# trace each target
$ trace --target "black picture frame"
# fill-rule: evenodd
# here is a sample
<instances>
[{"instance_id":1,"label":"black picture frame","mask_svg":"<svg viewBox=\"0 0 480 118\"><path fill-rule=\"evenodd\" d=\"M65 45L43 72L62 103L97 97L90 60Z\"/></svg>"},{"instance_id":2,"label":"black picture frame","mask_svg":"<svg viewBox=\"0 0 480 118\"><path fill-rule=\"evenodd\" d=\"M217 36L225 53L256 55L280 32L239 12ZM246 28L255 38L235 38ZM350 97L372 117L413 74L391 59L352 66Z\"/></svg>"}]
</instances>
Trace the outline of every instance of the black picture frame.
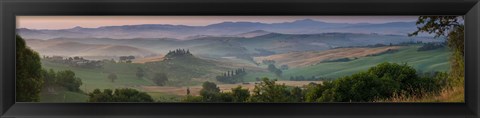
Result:
<instances>
[{"instance_id":1,"label":"black picture frame","mask_svg":"<svg viewBox=\"0 0 480 118\"><path fill-rule=\"evenodd\" d=\"M308 117L316 118L323 117L341 118L346 117L379 117L446 118L478 118L480 113L478 70L479 66L478 59L479 52L480 5L478 0L351 0L224 0L0 0L0 17L1 21L0 42L0 70L0 116L5 117L123 117L193 117L197 118L210 117ZM153 104L145 103L15 103L15 32L16 26L15 19L16 15L143 15L465 15L465 42L465 103L157 103Z\"/></svg>"}]
</instances>

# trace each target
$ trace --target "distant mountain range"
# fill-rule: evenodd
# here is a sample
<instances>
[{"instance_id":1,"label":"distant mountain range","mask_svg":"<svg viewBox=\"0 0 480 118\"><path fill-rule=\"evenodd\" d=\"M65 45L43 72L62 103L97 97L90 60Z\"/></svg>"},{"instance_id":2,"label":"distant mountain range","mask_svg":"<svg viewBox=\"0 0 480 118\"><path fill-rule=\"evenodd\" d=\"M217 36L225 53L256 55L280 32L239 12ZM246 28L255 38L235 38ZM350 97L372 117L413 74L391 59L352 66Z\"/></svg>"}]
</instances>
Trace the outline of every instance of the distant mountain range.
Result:
<instances>
[{"instance_id":1,"label":"distant mountain range","mask_svg":"<svg viewBox=\"0 0 480 118\"><path fill-rule=\"evenodd\" d=\"M144 38L171 38L184 40L215 36L219 36L244 37L248 38L267 34L271 32L286 34L311 34L337 32L340 33L364 33L368 34L372 33L381 34L405 35L416 30L415 22L394 22L377 24L367 23L330 23L308 19L304 19L291 22L275 23L243 22L225 22L203 26L170 25L168 24L149 24L135 25L113 26L106 26L95 28L90 28L76 27L69 29L48 30L40 29L33 29L21 28L17 29L18 34L27 39L43 39L66 38L102 38L121 39Z\"/></svg>"},{"instance_id":2,"label":"distant mountain range","mask_svg":"<svg viewBox=\"0 0 480 118\"><path fill-rule=\"evenodd\" d=\"M292 52L313 51L322 51L340 47L363 46L381 44L388 45L409 42L442 42L446 39L434 39L431 37L410 37L402 35L386 35L372 34L350 33L332 33L310 34L289 34L271 33L259 30L257 31L243 33L234 37L221 37L207 36L189 40L179 40L167 38L159 39L144 38L126 39L98 38L58 38L46 40L34 39L27 39L26 41L28 46L37 51L42 55L73 56L87 56L91 57L98 56L104 56L106 57L132 55L141 57L155 55L164 55L170 50L174 50L180 48L189 49L194 55L198 56L218 58L223 57L241 57L266 56L274 54L279 54Z\"/></svg>"}]
</instances>

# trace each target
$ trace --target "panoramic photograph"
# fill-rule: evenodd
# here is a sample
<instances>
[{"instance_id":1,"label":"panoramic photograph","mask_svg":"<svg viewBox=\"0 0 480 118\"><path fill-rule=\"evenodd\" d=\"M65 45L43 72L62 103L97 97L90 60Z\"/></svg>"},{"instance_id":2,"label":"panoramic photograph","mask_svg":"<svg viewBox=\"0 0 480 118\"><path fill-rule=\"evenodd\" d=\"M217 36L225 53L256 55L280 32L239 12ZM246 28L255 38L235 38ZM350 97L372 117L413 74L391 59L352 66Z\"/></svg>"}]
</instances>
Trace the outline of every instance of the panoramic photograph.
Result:
<instances>
[{"instance_id":1,"label":"panoramic photograph","mask_svg":"<svg viewBox=\"0 0 480 118\"><path fill-rule=\"evenodd\" d=\"M73 103L121 102L130 103L163 103L168 102L191 103L327 103L332 102L361 103L365 102L426 103L464 102L464 22L462 16L16 16L16 102Z\"/></svg>"}]
</instances>

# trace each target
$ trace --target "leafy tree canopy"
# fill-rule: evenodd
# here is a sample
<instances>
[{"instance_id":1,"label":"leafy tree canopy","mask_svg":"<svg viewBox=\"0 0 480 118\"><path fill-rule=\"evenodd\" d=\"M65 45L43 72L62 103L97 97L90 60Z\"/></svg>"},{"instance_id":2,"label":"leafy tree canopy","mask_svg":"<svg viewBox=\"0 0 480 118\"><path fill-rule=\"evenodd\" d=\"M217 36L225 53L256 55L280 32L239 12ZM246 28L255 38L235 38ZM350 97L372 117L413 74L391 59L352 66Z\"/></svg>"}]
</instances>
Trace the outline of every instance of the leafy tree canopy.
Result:
<instances>
[{"instance_id":1,"label":"leafy tree canopy","mask_svg":"<svg viewBox=\"0 0 480 118\"><path fill-rule=\"evenodd\" d=\"M40 100L39 96L42 86L43 88L44 81L42 78L42 69L39 54L27 47L24 40L21 36L16 35L16 100L20 102L37 102Z\"/></svg>"},{"instance_id":2,"label":"leafy tree canopy","mask_svg":"<svg viewBox=\"0 0 480 118\"><path fill-rule=\"evenodd\" d=\"M154 102L154 101L151 96L144 92L141 92L137 90L128 88L124 88L122 89L116 89L113 91L110 89L104 89L103 92L98 89L96 89L91 93L88 94L89 96L88 102Z\"/></svg>"}]
</instances>

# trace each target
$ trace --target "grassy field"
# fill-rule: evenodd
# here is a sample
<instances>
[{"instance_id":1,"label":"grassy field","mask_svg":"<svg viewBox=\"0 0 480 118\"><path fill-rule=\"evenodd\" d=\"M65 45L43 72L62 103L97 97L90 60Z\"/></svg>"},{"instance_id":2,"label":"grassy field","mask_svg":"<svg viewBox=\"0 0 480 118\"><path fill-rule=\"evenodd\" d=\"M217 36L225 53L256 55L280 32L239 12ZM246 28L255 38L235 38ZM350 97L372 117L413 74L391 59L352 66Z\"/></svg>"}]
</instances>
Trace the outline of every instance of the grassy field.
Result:
<instances>
[{"instance_id":1,"label":"grassy field","mask_svg":"<svg viewBox=\"0 0 480 118\"><path fill-rule=\"evenodd\" d=\"M40 94L40 102L86 102L88 98L88 97L86 94L78 92L74 92L63 90L58 90L58 89L54 92L56 93L52 93L46 92L44 89Z\"/></svg>"},{"instance_id":2,"label":"grassy field","mask_svg":"<svg viewBox=\"0 0 480 118\"><path fill-rule=\"evenodd\" d=\"M167 73L169 81L166 85L173 86L182 86L199 85L204 81L211 80L218 74L222 73L226 68L222 67L218 67L212 62L194 58L182 58L180 59L170 60L143 64L133 63L105 63L102 68L91 69L87 68L74 67L62 64L45 61L42 61L42 66L47 69L52 69L56 71L63 70L71 70L75 72L77 77L81 78L83 82L81 89L87 92L91 91L96 88L102 89L111 88L109 89L118 88L136 88L139 86L151 86L155 85L151 79L155 73ZM145 69L146 74L144 78L139 78L136 76L137 68ZM117 75L118 79L112 82L107 78L110 73L114 73ZM196 81L200 79L203 81Z\"/></svg>"},{"instance_id":3,"label":"grassy field","mask_svg":"<svg viewBox=\"0 0 480 118\"><path fill-rule=\"evenodd\" d=\"M142 65L138 64L134 64L116 63L117 64L110 63L106 63L102 69L92 69L73 67L61 64L48 62L46 61L42 61L42 66L47 69L52 69L56 71L63 70L71 70L75 72L76 76L82 79L83 84L80 89L86 92L90 92L96 88L103 89L124 88L128 87L131 88L135 88L136 86L147 85L155 85L149 80L144 78L140 79L135 76L136 68ZM109 72L113 72L117 74L118 79L112 82L107 78Z\"/></svg>"},{"instance_id":4,"label":"grassy field","mask_svg":"<svg viewBox=\"0 0 480 118\"><path fill-rule=\"evenodd\" d=\"M259 63L261 63L263 59L264 60L275 60L277 66L278 65L287 65L291 68L300 68L308 66L317 64L320 62L322 62L333 59L347 58L351 59L356 58L360 58L364 57L368 55L383 53L384 53L391 50L396 50L402 46L385 46L383 47L378 47L370 48L366 47L362 48L344 48L332 49L324 51L314 51L294 52L286 53L260 57L255 57L255 60Z\"/></svg>"},{"instance_id":5,"label":"grassy field","mask_svg":"<svg viewBox=\"0 0 480 118\"><path fill-rule=\"evenodd\" d=\"M205 81L212 81L217 74L222 72L221 69L226 69L221 67L217 68L212 62L194 58L184 58L180 59L143 64L129 63L105 63L102 68L91 69L87 68L74 67L63 64L46 61L42 61L42 66L47 69L52 69L56 71L67 70L71 70L75 72L76 76L82 79L83 85L79 88L87 93L97 89L133 88L137 90L141 86L156 86L151 79L155 73L162 72L167 73L169 80L166 86L190 86L199 85ZM142 68L146 70L146 74L145 77L141 78L136 77L137 68ZM58 102L58 95L46 94L41 97L46 99L51 98ZM107 78L110 73L115 73L118 79L112 82ZM166 101L167 97L160 98L158 94L166 94L164 93L149 93L156 98ZM64 92L67 94L74 94L71 92ZM84 94L81 98L86 98Z\"/></svg>"},{"instance_id":6,"label":"grassy field","mask_svg":"<svg viewBox=\"0 0 480 118\"><path fill-rule=\"evenodd\" d=\"M214 81L215 76L219 75L224 72L231 69L225 67L217 66L221 64L213 61L201 59L196 57L182 57L158 62L144 63L144 67L147 71L147 77L152 78L154 73L162 72L167 74L169 81L167 84L169 86L186 86L199 85L205 81Z\"/></svg>"},{"instance_id":7,"label":"grassy field","mask_svg":"<svg viewBox=\"0 0 480 118\"><path fill-rule=\"evenodd\" d=\"M418 71L424 72L441 71L449 71L449 61L448 61L450 54L447 48L442 48L433 50L425 51L417 51L418 45L408 46L400 48L398 52L386 54L375 56L362 57L351 61L345 62L326 62L302 68L292 68L288 70L283 71L282 77L280 78L271 73L267 72L256 72L248 74L246 80L253 81L256 77L260 77L278 78L284 80L289 79L290 76L302 76L309 77L313 76L320 77L336 78L353 74L360 71L364 71L371 67L383 62L406 63L414 68Z\"/></svg>"},{"instance_id":8,"label":"grassy field","mask_svg":"<svg viewBox=\"0 0 480 118\"><path fill-rule=\"evenodd\" d=\"M428 94L425 96L419 97L415 96L411 97L399 96L395 96L391 98L384 100L379 100L376 102L465 102L465 93L464 95L465 90L463 86L459 86L448 89L446 89L442 90L439 94Z\"/></svg>"},{"instance_id":9,"label":"grassy field","mask_svg":"<svg viewBox=\"0 0 480 118\"><path fill-rule=\"evenodd\" d=\"M338 62L322 63L304 68L298 68L289 70L284 72L284 76L288 77L290 76L303 75L307 77L314 76L319 76L332 78L336 78L352 74L357 72L366 70L371 67L383 62L406 63L414 68L418 71L426 72L437 71L448 71L449 67L449 62L448 60L450 53L448 53L447 48L443 48L434 50L426 51L417 51L418 46L410 46L402 48L399 52L394 53L360 58L352 61L346 62Z\"/></svg>"}]
</instances>

